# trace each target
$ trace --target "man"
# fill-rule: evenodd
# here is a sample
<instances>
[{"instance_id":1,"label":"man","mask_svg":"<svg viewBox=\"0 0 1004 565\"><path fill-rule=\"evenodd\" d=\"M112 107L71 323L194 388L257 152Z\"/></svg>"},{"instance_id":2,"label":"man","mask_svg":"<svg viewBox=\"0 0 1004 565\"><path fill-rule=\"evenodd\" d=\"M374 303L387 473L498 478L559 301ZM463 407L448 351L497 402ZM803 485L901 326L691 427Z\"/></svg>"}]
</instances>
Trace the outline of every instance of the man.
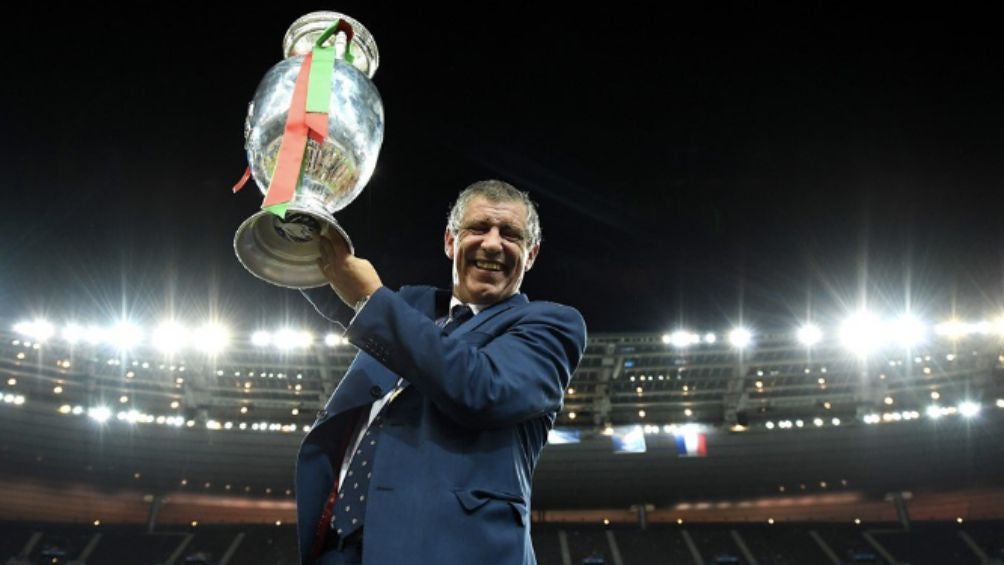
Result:
<instances>
[{"instance_id":1,"label":"man","mask_svg":"<svg viewBox=\"0 0 1004 565\"><path fill-rule=\"evenodd\" d=\"M360 351L301 446L296 473L299 544L302 564L432 565L533 564L535 560L530 537L530 497L532 473L563 400L563 393L582 355L586 338L585 324L577 310L553 303L531 301L518 292L525 272L531 268L540 250L540 225L535 206L526 194L501 181L479 181L463 191L452 208L444 238L444 250L453 265L452 292L425 287L405 287L396 292L385 288L371 263L350 254L340 238L322 238L320 265L341 303L354 307L354 315L336 301L328 288L303 293L327 319L348 323L345 335Z\"/></svg>"}]
</instances>

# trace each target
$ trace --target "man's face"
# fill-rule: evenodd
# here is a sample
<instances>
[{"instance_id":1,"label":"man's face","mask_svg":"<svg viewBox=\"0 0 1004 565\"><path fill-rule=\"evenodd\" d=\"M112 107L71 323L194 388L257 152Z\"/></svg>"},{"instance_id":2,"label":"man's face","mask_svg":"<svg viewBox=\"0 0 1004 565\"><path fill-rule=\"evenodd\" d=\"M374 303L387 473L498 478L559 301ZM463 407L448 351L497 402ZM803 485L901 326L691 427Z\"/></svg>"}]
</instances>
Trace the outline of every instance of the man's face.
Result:
<instances>
[{"instance_id":1,"label":"man's face","mask_svg":"<svg viewBox=\"0 0 1004 565\"><path fill-rule=\"evenodd\" d=\"M453 294L466 303L489 305L505 299L518 292L525 272L530 269L539 251L539 244L529 247L529 235L526 224L527 210L524 204L518 201L497 202L476 195L468 203L456 236L447 228L445 235L445 253L453 262Z\"/></svg>"}]
</instances>

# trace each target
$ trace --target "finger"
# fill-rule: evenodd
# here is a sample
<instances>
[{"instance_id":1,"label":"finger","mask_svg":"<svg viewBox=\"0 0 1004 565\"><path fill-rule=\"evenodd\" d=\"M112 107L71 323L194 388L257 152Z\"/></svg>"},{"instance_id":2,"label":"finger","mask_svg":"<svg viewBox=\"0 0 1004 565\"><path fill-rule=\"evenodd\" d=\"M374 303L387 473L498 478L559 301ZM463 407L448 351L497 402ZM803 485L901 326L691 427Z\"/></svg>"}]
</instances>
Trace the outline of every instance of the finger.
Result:
<instances>
[{"instance_id":1,"label":"finger","mask_svg":"<svg viewBox=\"0 0 1004 565\"><path fill-rule=\"evenodd\" d=\"M321 257L326 263L330 263L338 258L338 255L331 241L326 237L321 237L319 240L319 246Z\"/></svg>"},{"instance_id":2,"label":"finger","mask_svg":"<svg viewBox=\"0 0 1004 565\"><path fill-rule=\"evenodd\" d=\"M340 257L351 255L347 242L344 239L338 232L332 230L327 233L325 237L330 243L334 252Z\"/></svg>"}]
</instances>

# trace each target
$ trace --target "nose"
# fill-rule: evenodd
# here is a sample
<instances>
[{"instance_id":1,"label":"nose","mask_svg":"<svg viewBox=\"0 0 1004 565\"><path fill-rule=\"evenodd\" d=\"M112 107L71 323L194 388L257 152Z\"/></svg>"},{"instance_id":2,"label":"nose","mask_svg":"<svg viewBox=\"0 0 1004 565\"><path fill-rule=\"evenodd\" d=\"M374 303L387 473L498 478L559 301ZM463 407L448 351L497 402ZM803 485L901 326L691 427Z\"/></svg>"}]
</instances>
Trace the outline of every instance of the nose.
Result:
<instances>
[{"instance_id":1,"label":"nose","mask_svg":"<svg viewBox=\"0 0 1004 565\"><path fill-rule=\"evenodd\" d=\"M494 227L485 233L481 243L481 246L485 251L493 253L501 253L503 249L502 244L502 240L500 232L497 227Z\"/></svg>"}]
</instances>

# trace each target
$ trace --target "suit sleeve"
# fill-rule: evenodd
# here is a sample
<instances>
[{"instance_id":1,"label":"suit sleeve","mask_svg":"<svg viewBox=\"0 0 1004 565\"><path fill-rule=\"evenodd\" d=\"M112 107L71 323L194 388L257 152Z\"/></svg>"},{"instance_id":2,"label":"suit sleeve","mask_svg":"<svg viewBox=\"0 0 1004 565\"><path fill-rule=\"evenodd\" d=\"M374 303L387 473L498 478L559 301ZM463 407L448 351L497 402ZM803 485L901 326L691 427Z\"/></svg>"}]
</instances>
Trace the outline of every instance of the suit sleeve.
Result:
<instances>
[{"instance_id":1,"label":"suit sleeve","mask_svg":"<svg viewBox=\"0 0 1004 565\"><path fill-rule=\"evenodd\" d=\"M345 305L335 293L327 284L323 286L314 288L300 289L300 292L303 296L314 308L317 313L330 322L338 325L344 328L348 325L355 313L349 306Z\"/></svg>"},{"instance_id":2,"label":"suit sleeve","mask_svg":"<svg viewBox=\"0 0 1004 565\"><path fill-rule=\"evenodd\" d=\"M504 427L560 410L564 391L584 351L586 336L585 324L580 314L573 308L549 303L531 303L519 319L501 334L479 348L459 338L443 337L440 327L391 291L383 287L375 293L349 326L346 335L352 343L407 380L461 425L479 429Z\"/></svg>"}]
</instances>

